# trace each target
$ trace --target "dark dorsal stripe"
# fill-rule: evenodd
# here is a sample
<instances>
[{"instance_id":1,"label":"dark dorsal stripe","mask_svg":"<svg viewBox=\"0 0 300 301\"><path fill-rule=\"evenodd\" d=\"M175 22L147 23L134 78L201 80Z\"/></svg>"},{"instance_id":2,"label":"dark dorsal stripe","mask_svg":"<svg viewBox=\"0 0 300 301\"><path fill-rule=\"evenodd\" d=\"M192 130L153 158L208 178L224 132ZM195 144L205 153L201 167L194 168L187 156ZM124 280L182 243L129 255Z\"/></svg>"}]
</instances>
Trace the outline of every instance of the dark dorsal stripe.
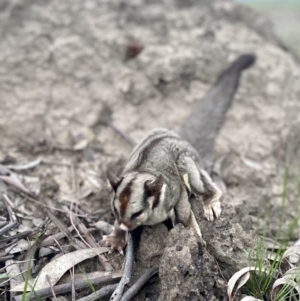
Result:
<instances>
[{"instance_id":1,"label":"dark dorsal stripe","mask_svg":"<svg viewBox=\"0 0 300 301\"><path fill-rule=\"evenodd\" d=\"M154 199L152 209L155 209L159 204L160 199L161 191L160 191L156 193L154 197L156 198Z\"/></svg>"},{"instance_id":2,"label":"dark dorsal stripe","mask_svg":"<svg viewBox=\"0 0 300 301\"><path fill-rule=\"evenodd\" d=\"M125 213L127 208L128 203L130 200L132 189L131 189L133 181L132 179L122 191L119 196L120 206L120 212L121 216L124 216Z\"/></svg>"}]
</instances>

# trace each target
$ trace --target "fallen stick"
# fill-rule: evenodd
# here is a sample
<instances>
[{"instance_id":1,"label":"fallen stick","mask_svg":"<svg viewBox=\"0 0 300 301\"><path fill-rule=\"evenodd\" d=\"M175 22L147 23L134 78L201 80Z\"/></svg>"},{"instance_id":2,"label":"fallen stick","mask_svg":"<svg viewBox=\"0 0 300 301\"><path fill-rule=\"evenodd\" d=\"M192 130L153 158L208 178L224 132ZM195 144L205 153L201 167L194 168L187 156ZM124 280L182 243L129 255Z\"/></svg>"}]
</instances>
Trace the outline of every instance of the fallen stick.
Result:
<instances>
[{"instance_id":1,"label":"fallen stick","mask_svg":"<svg viewBox=\"0 0 300 301\"><path fill-rule=\"evenodd\" d=\"M70 292L72 288L72 283L66 283L68 284L64 284L53 286L52 289L50 287L38 290L33 292L27 293L24 299L22 295L15 296L13 299L15 301L19 301L24 300L28 301L45 298L53 296L53 292L57 295ZM88 287L91 285L105 284L109 284L121 278L121 271L117 271L119 272L114 272L109 276L100 277L92 279L87 279L79 281L74 282L75 291L76 290L80 290Z\"/></svg>"},{"instance_id":2,"label":"fallen stick","mask_svg":"<svg viewBox=\"0 0 300 301\"><path fill-rule=\"evenodd\" d=\"M119 284L110 284L112 285L108 285L96 291L89 295L77 300L78 301L91 301L99 299L104 297L110 294L115 290L118 285Z\"/></svg>"},{"instance_id":3,"label":"fallen stick","mask_svg":"<svg viewBox=\"0 0 300 301\"><path fill-rule=\"evenodd\" d=\"M0 235L2 235L14 228L19 224L18 221L17 221L10 223L0 229Z\"/></svg>"},{"instance_id":4,"label":"fallen stick","mask_svg":"<svg viewBox=\"0 0 300 301\"><path fill-rule=\"evenodd\" d=\"M0 257L0 262L5 262L5 261L13 258L15 256L13 255L8 255Z\"/></svg>"},{"instance_id":5,"label":"fallen stick","mask_svg":"<svg viewBox=\"0 0 300 301\"><path fill-rule=\"evenodd\" d=\"M128 284L131 278L132 269L133 263L133 243L131 233L128 233L127 249L126 256L125 266L123 275L117 287L110 298L110 301L117 301L121 300L125 285Z\"/></svg>"},{"instance_id":6,"label":"fallen stick","mask_svg":"<svg viewBox=\"0 0 300 301\"><path fill-rule=\"evenodd\" d=\"M3 227L7 225L9 223L6 221L0 221L0 227Z\"/></svg>"},{"instance_id":7,"label":"fallen stick","mask_svg":"<svg viewBox=\"0 0 300 301\"><path fill-rule=\"evenodd\" d=\"M26 237L32 233L32 231L23 231L25 232L15 234L15 235L9 237L1 238L0 239L0 243L12 241L12 240L17 239L25 238Z\"/></svg>"},{"instance_id":8,"label":"fallen stick","mask_svg":"<svg viewBox=\"0 0 300 301\"><path fill-rule=\"evenodd\" d=\"M121 300L122 301L128 301L132 299L138 292L143 286L152 276L158 272L158 268L154 267L153 268L147 269L133 285L126 291Z\"/></svg>"}]
</instances>

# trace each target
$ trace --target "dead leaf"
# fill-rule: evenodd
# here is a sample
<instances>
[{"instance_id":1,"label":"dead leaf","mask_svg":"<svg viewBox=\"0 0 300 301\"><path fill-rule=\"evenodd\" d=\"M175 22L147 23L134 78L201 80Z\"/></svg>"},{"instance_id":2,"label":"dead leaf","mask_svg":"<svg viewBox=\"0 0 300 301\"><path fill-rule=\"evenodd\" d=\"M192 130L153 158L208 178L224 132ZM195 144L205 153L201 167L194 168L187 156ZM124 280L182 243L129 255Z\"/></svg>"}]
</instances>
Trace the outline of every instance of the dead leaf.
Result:
<instances>
[{"instance_id":1,"label":"dead leaf","mask_svg":"<svg viewBox=\"0 0 300 301\"><path fill-rule=\"evenodd\" d=\"M289 262L294 264L298 262L299 262L300 258L300 255L298 251L297 254L293 254L289 256ZM295 246L299 246L300 248L300 238L294 245Z\"/></svg>"},{"instance_id":2,"label":"dead leaf","mask_svg":"<svg viewBox=\"0 0 300 301\"><path fill-rule=\"evenodd\" d=\"M292 278L281 278L277 280L276 280L273 285L272 288L272 294L274 294L274 298L276 296L275 289L279 286L284 285L288 285L290 286L297 291L297 292L300 296L300 286L294 281L290 279Z\"/></svg>"},{"instance_id":3,"label":"dead leaf","mask_svg":"<svg viewBox=\"0 0 300 301\"><path fill-rule=\"evenodd\" d=\"M92 225L95 226L98 230L102 231L102 233L106 235L110 234L113 230L114 226L104 221L101 221L101 220L97 222Z\"/></svg>"},{"instance_id":4,"label":"dead leaf","mask_svg":"<svg viewBox=\"0 0 300 301\"><path fill-rule=\"evenodd\" d=\"M246 267L237 272L229 279L227 287L227 293L230 301L233 300L235 294L232 294L235 286L238 280L239 280L239 284L238 285L235 293L236 293L238 289L242 287L248 280L250 276L250 271L258 271L266 273L269 273L268 269L264 268L260 269L255 267Z\"/></svg>"},{"instance_id":5,"label":"dead leaf","mask_svg":"<svg viewBox=\"0 0 300 301\"><path fill-rule=\"evenodd\" d=\"M5 263L6 267L6 271L10 278L10 288L12 289L18 285L23 281L23 277L19 267L18 263L15 263L14 260L10 259L12 260L7 260Z\"/></svg>"},{"instance_id":6,"label":"dead leaf","mask_svg":"<svg viewBox=\"0 0 300 301\"><path fill-rule=\"evenodd\" d=\"M95 256L109 251L109 248L105 247L98 247L100 248L78 250L64 255L56 259L49 263L43 268L39 274L36 279L29 279L27 291L33 290L37 290L49 287L49 282L47 279L48 276L52 285L55 285L58 281L64 274L64 273L77 264L87 259L91 258ZM13 291L23 291L25 288L25 282L20 285L16 286Z\"/></svg>"},{"instance_id":7,"label":"dead leaf","mask_svg":"<svg viewBox=\"0 0 300 301\"><path fill-rule=\"evenodd\" d=\"M271 166L264 165L252 159L246 157L242 154L241 153L240 158L242 163L246 166L250 168L258 171L262 171L265 173L270 175L274 175L276 172L275 167Z\"/></svg>"},{"instance_id":8,"label":"dead leaf","mask_svg":"<svg viewBox=\"0 0 300 301\"><path fill-rule=\"evenodd\" d=\"M282 248L281 244L270 238L264 237L262 237L263 241L264 241L264 245L265 249L274 250L272 251L277 250L278 250Z\"/></svg>"},{"instance_id":9,"label":"dead leaf","mask_svg":"<svg viewBox=\"0 0 300 301\"><path fill-rule=\"evenodd\" d=\"M23 239L21 239L12 247L13 246L8 247L5 249L8 254L14 254L19 253L25 251L29 250L28 249L32 244L32 243L27 241Z\"/></svg>"},{"instance_id":10,"label":"dead leaf","mask_svg":"<svg viewBox=\"0 0 300 301\"><path fill-rule=\"evenodd\" d=\"M247 297L243 297L240 301L263 301L263 300L255 298L256 297L249 296L245 296Z\"/></svg>"},{"instance_id":11,"label":"dead leaf","mask_svg":"<svg viewBox=\"0 0 300 301\"><path fill-rule=\"evenodd\" d=\"M4 173L1 172L2 171L0 168L0 178L2 180L6 183L15 187L26 193L30 194L30 191L25 187L16 174L8 170L8 172Z\"/></svg>"},{"instance_id":12,"label":"dead leaf","mask_svg":"<svg viewBox=\"0 0 300 301\"><path fill-rule=\"evenodd\" d=\"M282 285L288 285L290 286L297 291L300 296L300 288L299 281L300 271L299 267L294 267L286 272L283 276L275 281L272 287L272 291L271 294L273 295L273 299L276 295L276 291L275 289Z\"/></svg>"},{"instance_id":13,"label":"dead leaf","mask_svg":"<svg viewBox=\"0 0 300 301\"><path fill-rule=\"evenodd\" d=\"M241 278L237 287L236 291L240 288L248 281L250 277L250 273L248 272L244 274Z\"/></svg>"},{"instance_id":14,"label":"dead leaf","mask_svg":"<svg viewBox=\"0 0 300 301\"><path fill-rule=\"evenodd\" d=\"M44 257L46 257L52 254L57 254L60 250L58 248L51 246L49 247L41 247L39 250L39 258Z\"/></svg>"},{"instance_id":15,"label":"dead leaf","mask_svg":"<svg viewBox=\"0 0 300 301\"><path fill-rule=\"evenodd\" d=\"M42 161L41 158L39 158L35 160L24 164L14 165L8 165L4 166L11 170L25 170L32 169L39 165L41 162Z\"/></svg>"},{"instance_id":16,"label":"dead leaf","mask_svg":"<svg viewBox=\"0 0 300 301\"><path fill-rule=\"evenodd\" d=\"M22 175L18 175L19 178L22 182L29 190L33 195L37 196L40 194L41 188L41 183L39 178L37 177L26 176Z\"/></svg>"},{"instance_id":17,"label":"dead leaf","mask_svg":"<svg viewBox=\"0 0 300 301\"><path fill-rule=\"evenodd\" d=\"M86 148L89 142L87 139L83 139L81 140L74 145L73 148L75 150L82 150Z\"/></svg>"},{"instance_id":18,"label":"dead leaf","mask_svg":"<svg viewBox=\"0 0 300 301\"><path fill-rule=\"evenodd\" d=\"M294 244L296 245L290 246L292 247L287 248L287 250L283 253L282 258L283 259L287 257L289 257L289 261L292 263L297 263L299 261L300 257L300 244L298 245Z\"/></svg>"}]
</instances>

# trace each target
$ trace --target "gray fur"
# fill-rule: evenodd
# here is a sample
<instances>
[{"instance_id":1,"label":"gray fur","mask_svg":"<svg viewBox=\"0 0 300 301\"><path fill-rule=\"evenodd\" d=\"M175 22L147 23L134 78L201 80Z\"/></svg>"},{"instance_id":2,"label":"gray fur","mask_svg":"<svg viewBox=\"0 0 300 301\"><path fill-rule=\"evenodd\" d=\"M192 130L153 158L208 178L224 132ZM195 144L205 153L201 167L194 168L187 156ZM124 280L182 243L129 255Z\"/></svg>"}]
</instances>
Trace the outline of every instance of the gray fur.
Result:
<instances>
[{"instance_id":1,"label":"gray fur","mask_svg":"<svg viewBox=\"0 0 300 301\"><path fill-rule=\"evenodd\" d=\"M124 230L131 230L140 225L153 225L170 218L175 222L180 222L186 226L193 227L201 237L201 232L190 206L189 198L192 194L202 203L204 210L204 216L211 221L218 217L222 211L220 202L221 192L213 182L209 175L203 168L202 162L206 163L211 154L215 137L223 121L226 112L230 106L234 94L237 88L241 71L251 65L254 60L254 55L245 55L238 58L219 78L216 84L203 100L196 108L188 119L183 128L184 135L191 143L182 139L174 132L164 129L158 129L151 131L141 143L135 147L120 179L110 176L109 179L115 192L112 202L112 209L116 218L115 228L112 234L105 238L106 245L119 250L124 247Z\"/></svg>"},{"instance_id":2,"label":"gray fur","mask_svg":"<svg viewBox=\"0 0 300 301\"><path fill-rule=\"evenodd\" d=\"M255 56L251 54L245 54L247 55L242 55L231 64L229 68L224 71L219 77L216 83L200 103L198 103L188 118L183 126L182 132L182 136L193 145L199 154L206 170L210 170L211 160L215 138L225 118L226 113L231 105L233 97L238 87L241 72L251 66L255 60Z\"/></svg>"}]
</instances>

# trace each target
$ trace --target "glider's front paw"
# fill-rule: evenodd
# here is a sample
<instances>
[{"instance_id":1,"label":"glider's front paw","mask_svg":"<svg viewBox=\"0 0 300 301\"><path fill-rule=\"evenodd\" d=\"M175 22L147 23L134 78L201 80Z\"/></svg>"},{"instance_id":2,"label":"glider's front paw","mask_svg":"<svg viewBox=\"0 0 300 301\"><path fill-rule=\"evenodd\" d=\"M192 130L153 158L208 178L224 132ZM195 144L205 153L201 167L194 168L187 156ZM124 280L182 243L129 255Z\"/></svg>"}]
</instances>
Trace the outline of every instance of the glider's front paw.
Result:
<instances>
[{"instance_id":1,"label":"glider's front paw","mask_svg":"<svg viewBox=\"0 0 300 301\"><path fill-rule=\"evenodd\" d=\"M219 200L214 200L209 203L203 203L204 215L207 220L212 221L220 216L221 212L221 204Z\"/></svg>"},{"instance_id":2,"label":"glider's front paw","mask_svg":"<svg viewBox=\"0 0 300 301\"><path fill-rule=\"evenodd\" d=\"M113 235L105 235L100 243L101 245L112 248L111 249L111 253L112 252L115 250L117 250L120 254L124 255L123 249L124 249L127 243L126 237L120 237Z\"/></svg>"}]
</instances>

